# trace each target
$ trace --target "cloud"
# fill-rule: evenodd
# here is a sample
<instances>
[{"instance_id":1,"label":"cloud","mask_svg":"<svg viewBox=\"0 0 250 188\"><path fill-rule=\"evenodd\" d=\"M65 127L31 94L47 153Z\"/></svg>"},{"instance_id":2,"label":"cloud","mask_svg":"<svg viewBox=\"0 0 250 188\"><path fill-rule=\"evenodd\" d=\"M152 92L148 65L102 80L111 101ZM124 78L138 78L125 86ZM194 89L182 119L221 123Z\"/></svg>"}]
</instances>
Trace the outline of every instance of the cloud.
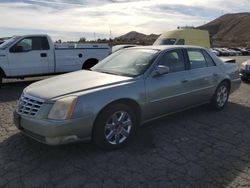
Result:
<instances>
[{"instance_id":1,"label":"cloud","mask_svg":"<svg viewBox=\"0 0 250 188\"><path fill-rule=\"evenodd\" d=\"M236 1L228 0L212 0L208 1L190 0L189 1L183 0L174 1L170 0L143 0L139 1L131 0L52 0L2 0L0 3L0 10L1 14L0 21L0 35L5 35L24 34L32 32L38 33L45 32L54 36L54 40L59 38L70 40L76 39L80 37L93 38L95 32L97 37L108 37L111 29L113 36L117 36L133 30L146 33L160 33L166 30L175 29L177 26L190 25L196 26L201 25L219 16L223 13L246 11L250 6L249 0L240 0Z\"/></svg>"}]
</instances>

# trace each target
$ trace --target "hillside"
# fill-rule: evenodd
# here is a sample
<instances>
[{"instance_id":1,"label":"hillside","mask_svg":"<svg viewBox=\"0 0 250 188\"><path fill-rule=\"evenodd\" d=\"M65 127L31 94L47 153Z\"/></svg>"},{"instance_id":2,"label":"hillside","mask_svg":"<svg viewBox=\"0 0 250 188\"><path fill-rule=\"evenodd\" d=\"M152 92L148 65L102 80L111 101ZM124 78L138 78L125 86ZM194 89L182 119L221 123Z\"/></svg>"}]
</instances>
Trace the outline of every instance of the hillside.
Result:
<instances>
[{"instance_id":1,"label":"hillside","mask_svg":"<svg viewBox=\"0 0 250 188\"><path fill-rule=\"evenodd\" d=\"M210 34L212 46L221 47L245 46L250 45L250 13L238 13L234 14L226 14L204 25L197 27L199 29L208 30ZM133 44L150 45L160 36L155 34L146 35L142 33L139 33L135 31L130 32L114 39L114 44Z\"/></svg>"},{"instance_id":2,"label":"hillside","mask_svg":"<svg viewBox=\"0 0 250 188\"><path fill-rule=\"evenodd\" d=\"M160 35L152 34L148 35L134 31L132 31L126 34L121 36L114 39L114 42L118 44L122 44L126 43L127 44L129 43L134 44L149 45L153 44L153 43L159 36Z\"/></svg>"},{"instance_id":3,"label":"hillside","mask_svg":"<svg viewBox=\"0 0 250 188\"><path fill-rule=\"evenodd\" d=\"M196 28L201 29L208 30L210 34L213 47L214 46L246 46L248 42L249 44L250 42L250 13L238 13L234 14L226 14L204 25L198 27Z\"/></svg>"}]
</instances>

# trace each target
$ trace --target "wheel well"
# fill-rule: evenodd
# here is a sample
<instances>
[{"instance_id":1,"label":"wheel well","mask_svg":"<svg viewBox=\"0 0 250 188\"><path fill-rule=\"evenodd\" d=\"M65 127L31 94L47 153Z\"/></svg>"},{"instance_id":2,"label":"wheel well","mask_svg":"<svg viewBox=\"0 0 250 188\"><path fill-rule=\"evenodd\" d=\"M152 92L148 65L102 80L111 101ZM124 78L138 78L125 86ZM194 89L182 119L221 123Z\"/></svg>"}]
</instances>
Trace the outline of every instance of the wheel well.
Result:
<instances>
[{"instance_id":1,"label":"wheel well","mask_svg":"<svg viewBox=\"0 0 250 188\"><path fill-rule=\"evenodd\" d=\"M6 75L2 68L0 66L0 74L4 75L2 76L5 77L6 77Z\"/></svg>"},{"instance_id":2,"label":"wheel well","mask_svg":"<svg viewBox=\"0 0 250 188\"><path fill-rule=\"evenodd\" d=\"M82 68L83 69L89 69L95 65L99 62L99 60L94 58L92 58L87 60L83 63Z\"/></svg>"},{"instance_id":3,"label":"wheel well","mask_svg":"<svg viewBox=\"0 0 250 188\"><path fill-rule=\"evenodd\" d=\"M113 104L117 104L116 103L128 105L130 107L134 110L135 110L136 115L136 119L137 123L139 123L141 118L141 109L138 103L135 101L131 99L126 99L126 98L124 99L120 99L112 102L108 104L100 110L98 114L95 119L94 123L95 125L96 120L99 118L100 114L104 111L110 106ZM93 135L93 130L92 133Z\"/></svg>"}]
</instances>

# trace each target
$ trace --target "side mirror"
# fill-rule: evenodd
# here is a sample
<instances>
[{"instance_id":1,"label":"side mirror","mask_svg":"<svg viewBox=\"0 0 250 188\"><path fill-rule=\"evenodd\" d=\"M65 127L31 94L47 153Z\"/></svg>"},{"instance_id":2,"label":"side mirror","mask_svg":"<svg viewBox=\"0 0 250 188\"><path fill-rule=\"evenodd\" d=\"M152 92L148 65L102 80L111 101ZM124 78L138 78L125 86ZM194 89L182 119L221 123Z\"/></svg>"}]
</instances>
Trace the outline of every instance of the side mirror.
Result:
<instances>
[{"instance_id":1,"label":"side mirror","mask_svg":"<svg viewBox=\"0 0 250 188\"><path fill-rule=\"evenodd\" d=\"M21 46L13 46L10 50L10 52L17 53L23 52L23 47Z\"/></svg>"},{"instance_id":2,"label":"side mirror","mask_svg":"<svg viewBox=\"0 0 250 188\"><path fill-rule=\"evenodd\" d=\"M156 77L166 74L170 72L170 68L168 66L158 65L154 71L153 77Z\"/></svg>"}]
</instances>

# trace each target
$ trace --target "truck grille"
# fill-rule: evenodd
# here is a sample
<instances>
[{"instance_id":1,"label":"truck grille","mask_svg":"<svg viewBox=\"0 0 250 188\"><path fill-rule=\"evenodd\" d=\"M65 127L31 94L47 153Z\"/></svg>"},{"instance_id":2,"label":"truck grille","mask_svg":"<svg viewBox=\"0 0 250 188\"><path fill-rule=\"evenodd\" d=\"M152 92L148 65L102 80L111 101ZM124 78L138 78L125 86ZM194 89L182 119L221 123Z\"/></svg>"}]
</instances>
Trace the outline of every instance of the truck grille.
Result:
<instances>
[{"instance_id":1,"label":"truck grille","mask_svg":"<svg viewBox=\"0 0 250 188\"><path fill-rule=\"evenodd\" d=\"M17 108L17 112L20 114L30 116L36 116L41 107L44 102L42 99L39 99L32 96L30 96L26 94L22 94L22 95L19 100Z\"/></svg>"}]
</instances>

